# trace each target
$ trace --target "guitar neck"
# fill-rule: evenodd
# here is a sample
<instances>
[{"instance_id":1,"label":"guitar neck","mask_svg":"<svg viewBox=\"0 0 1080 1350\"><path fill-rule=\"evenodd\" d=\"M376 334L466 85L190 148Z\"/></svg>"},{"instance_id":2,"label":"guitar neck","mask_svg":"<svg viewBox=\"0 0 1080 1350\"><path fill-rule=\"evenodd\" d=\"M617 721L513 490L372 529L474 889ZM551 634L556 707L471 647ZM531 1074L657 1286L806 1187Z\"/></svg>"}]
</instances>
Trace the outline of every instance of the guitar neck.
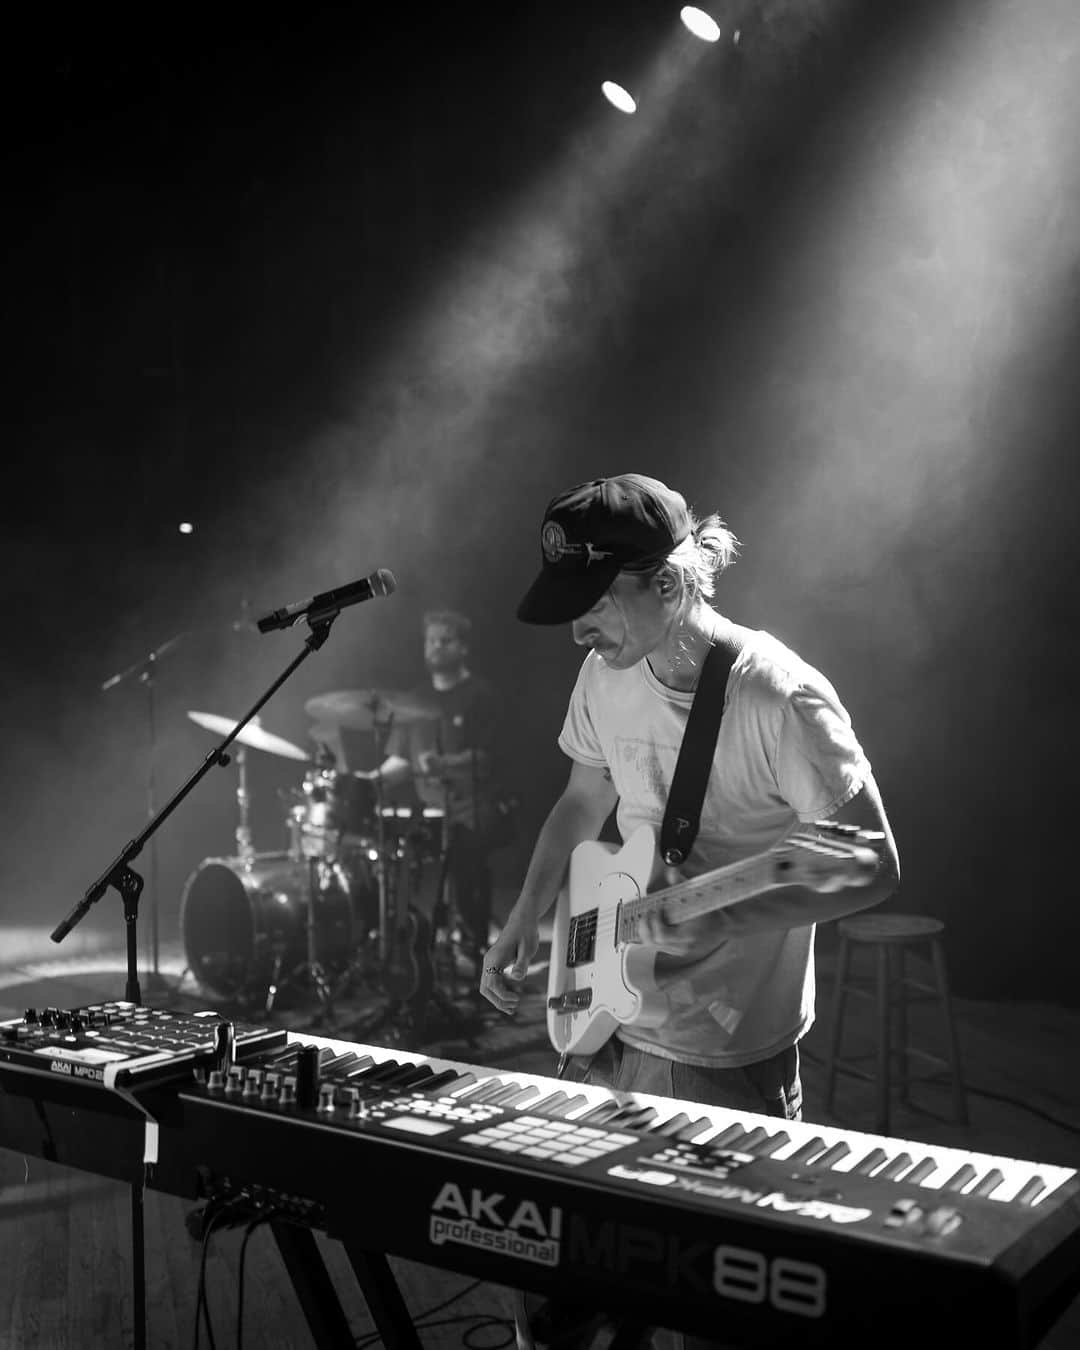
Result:
<instances>
[{"instance_id":1,"label":"guitar neck","mask_svg":"<svg viewBox=\"0 0 1080 1350\"><path fill-rule=\"evenodd\" d=\"M777 881L775 856L767 853L755 856L709 873L642 896L635 900L621 903L618 941L623 942L636 942L638 921L658 913L668 924L677 925L729 906L783 883Z\"/></svg>"}]
</instances>

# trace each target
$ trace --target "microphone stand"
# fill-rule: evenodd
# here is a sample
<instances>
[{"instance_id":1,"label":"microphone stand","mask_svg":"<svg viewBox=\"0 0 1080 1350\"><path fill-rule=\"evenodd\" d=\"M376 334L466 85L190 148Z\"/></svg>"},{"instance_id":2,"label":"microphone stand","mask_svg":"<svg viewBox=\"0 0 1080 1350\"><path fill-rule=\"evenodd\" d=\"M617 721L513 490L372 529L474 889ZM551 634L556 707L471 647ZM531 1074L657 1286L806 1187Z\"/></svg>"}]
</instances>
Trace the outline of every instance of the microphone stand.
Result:
<instances>
[{"instance_id":1,"label":"microphone stand","mask_svg":"<svg viewBox=\"0 0 1080 1350\"><path fill-rule=\"evenodd\" d=\"M141 1002L137 965L137 942L136 931L139 900L145 881L131 866L147 842L214 765L225 767L230 761L227 750L244 726L252 719L304 661L323 645L340 610L340 606L306 616L310 631L301 650L217 747L211 750L186 781L148 822L138 835L127 843L116 858L87 890L82 898L52 932L51 940L59 944L112 885L123 901L127 940L127 978L125 1000L137 1004ZM136 667L118 677L125 678ZM153 655L155 661L163 648Z\"/></svg>"},{"instance_id":2,"label":"microphone stand","mask_svg":"<svg viewBox=\"0 0 1080 1350\"><path fill-rule=\"evenodd\" d=\"M127 952L127 977L124 1000L137 1005L141 1003L137 964L137 933L138 903L145 881L131 866L145 844L215 764L225 768L231 758L225 752L241 730L306 659L323 646L342 606L311 612L306 616L310 631L302 649L218 746L210 751L186 781L123 849L51 934L51 940L59 944L112 885L123 899ZM152 1163L145 1161L143 1177L131 1184L132 1279L134 1318L134 1343L137 1350L146 1350L146 1296L144 1202L145 1181ZM178 636L150 656L153 662L169 646L181 640ZM106 688L135 671L137 666L106 682Z\"/></svg>"},{"instance_id":3,"label":"microphone stand","mask_svg":"<svg viewBox=\"0 0 1080 1350\"><path fill-rule=\"evenodd\" d=\"M100 690L105 693L133 676L147 688L148 743L149 747L146 792L146 819L153 822L156 810L156 734L155 679L157 662L165 655L183 642L190 634L190 630L185 630L168 639L144 658L104 681ZM156 840L151 840L149 857L151 941L151 971L147 977L148 985L154 992L161 992L167 985L160 975L159 962L158 859Z\"/></svg>"}]
</instances>

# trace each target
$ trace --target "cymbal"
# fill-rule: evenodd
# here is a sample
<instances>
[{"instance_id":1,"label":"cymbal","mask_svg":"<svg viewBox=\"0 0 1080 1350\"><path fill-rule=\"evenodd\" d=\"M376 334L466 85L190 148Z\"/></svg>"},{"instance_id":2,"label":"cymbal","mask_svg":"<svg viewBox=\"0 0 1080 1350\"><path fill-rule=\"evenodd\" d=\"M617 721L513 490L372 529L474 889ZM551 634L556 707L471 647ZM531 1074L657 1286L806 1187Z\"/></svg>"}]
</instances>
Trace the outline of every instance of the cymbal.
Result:
<instances>
[{"instance_id":1,"label":"cymbal","mask_svg":"<svg viewBox=\"0 0 1080 1350\"><path fill-rule=\"evenodd\" d=\"M245 726L235 738L237 743L285 758L300 761L307 761L311 758L303 749L284 739L265 730L254 720ZM220 735L228 735L236 725L236 719L224 717L209 713L189 710L186 715L200 727Z\"/></svg>"},{"instance_id":2,"label":"cymbal","mask_svg":"<svg viewBox=\"0 0 1080 1350\"><path fill-rule=\"evenodd\" d=\"M316 721L362 731L392 723L399 724L439 717L436 706L427 704L410 694L392 690L370 688L364 689L331 691L308 699L304 706L306 713Z\"/></svg>"}]
</instances>

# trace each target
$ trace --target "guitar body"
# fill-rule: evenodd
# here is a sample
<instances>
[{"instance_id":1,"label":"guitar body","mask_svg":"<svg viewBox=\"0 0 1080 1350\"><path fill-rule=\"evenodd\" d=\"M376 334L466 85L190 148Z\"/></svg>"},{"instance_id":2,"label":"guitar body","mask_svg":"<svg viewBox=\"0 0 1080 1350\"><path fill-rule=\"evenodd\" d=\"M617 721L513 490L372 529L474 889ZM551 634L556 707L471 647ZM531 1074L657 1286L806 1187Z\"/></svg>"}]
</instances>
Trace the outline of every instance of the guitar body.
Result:
<instances>
[{"instance_id":1,"label":"guitar body","mask_svg":"<svg viewBox=\"0 0 1080 1350\"><path fill-rule=\"evenodd\" d=\"M647 893L658 867L654 833L644 825L621 848L600 842L583 842L572 853L567 887L560 895L555 912L549 973L547 1024L552 1045L559 1053L590 1054L601 1048L619 1024L655 1025L664 1015L665 1005L653 981L654 951L639 944L619 944L616 940L616 924L621 904L641 899ZM587 946L593 912L596 918L592 955L583 949L582 938ZM574 1001L584 1004L571 1013L558 1011Z\"/></svg>"},{"instance_id":2,"label":"guitar body","mask_svg":"<svg viewBox=\"0 0 1080 1350\"><path fill-rule=\"evenodd\" d=\"M650 888L661 872L655 834L649 826L640 826L621 848L597 842L582 842L571 854L567 886L556 905L548 980L547 1023L550 1042L560 1054L591 1054L601 1047L619 1025L657 1026L665 1017L668 1004L655 983L655 951L638 940L640 919L655 914L674 926L775 889L794 885L823 892L868 885L877 873L881 833L826 821L806 826L763 853L653 892Z\"/></svg>"}]
</instances>

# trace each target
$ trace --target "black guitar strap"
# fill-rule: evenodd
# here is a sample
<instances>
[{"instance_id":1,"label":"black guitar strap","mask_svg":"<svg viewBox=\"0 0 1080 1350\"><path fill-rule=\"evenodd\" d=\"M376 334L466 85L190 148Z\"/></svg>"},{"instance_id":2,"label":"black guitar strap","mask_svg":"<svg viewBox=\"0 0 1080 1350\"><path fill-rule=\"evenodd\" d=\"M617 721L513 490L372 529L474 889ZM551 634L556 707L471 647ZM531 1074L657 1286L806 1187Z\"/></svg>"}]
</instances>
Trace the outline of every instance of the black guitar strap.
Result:
<instances>
[{"instance_id":1,"label":"black guitar strap","mask_svg":"<svg viewBox=\"0 0 1080 1350\"><path fill-rule=\"evenodd\" d=\"M718 639L707 653L690 710L669 794L660 836L660 854L667 865L678 866L687 858L697 836L701 811L711 769L724 706L726 687L732 667L742 648L740 639L732 631Z\"/></svg>"}]
</instances>

